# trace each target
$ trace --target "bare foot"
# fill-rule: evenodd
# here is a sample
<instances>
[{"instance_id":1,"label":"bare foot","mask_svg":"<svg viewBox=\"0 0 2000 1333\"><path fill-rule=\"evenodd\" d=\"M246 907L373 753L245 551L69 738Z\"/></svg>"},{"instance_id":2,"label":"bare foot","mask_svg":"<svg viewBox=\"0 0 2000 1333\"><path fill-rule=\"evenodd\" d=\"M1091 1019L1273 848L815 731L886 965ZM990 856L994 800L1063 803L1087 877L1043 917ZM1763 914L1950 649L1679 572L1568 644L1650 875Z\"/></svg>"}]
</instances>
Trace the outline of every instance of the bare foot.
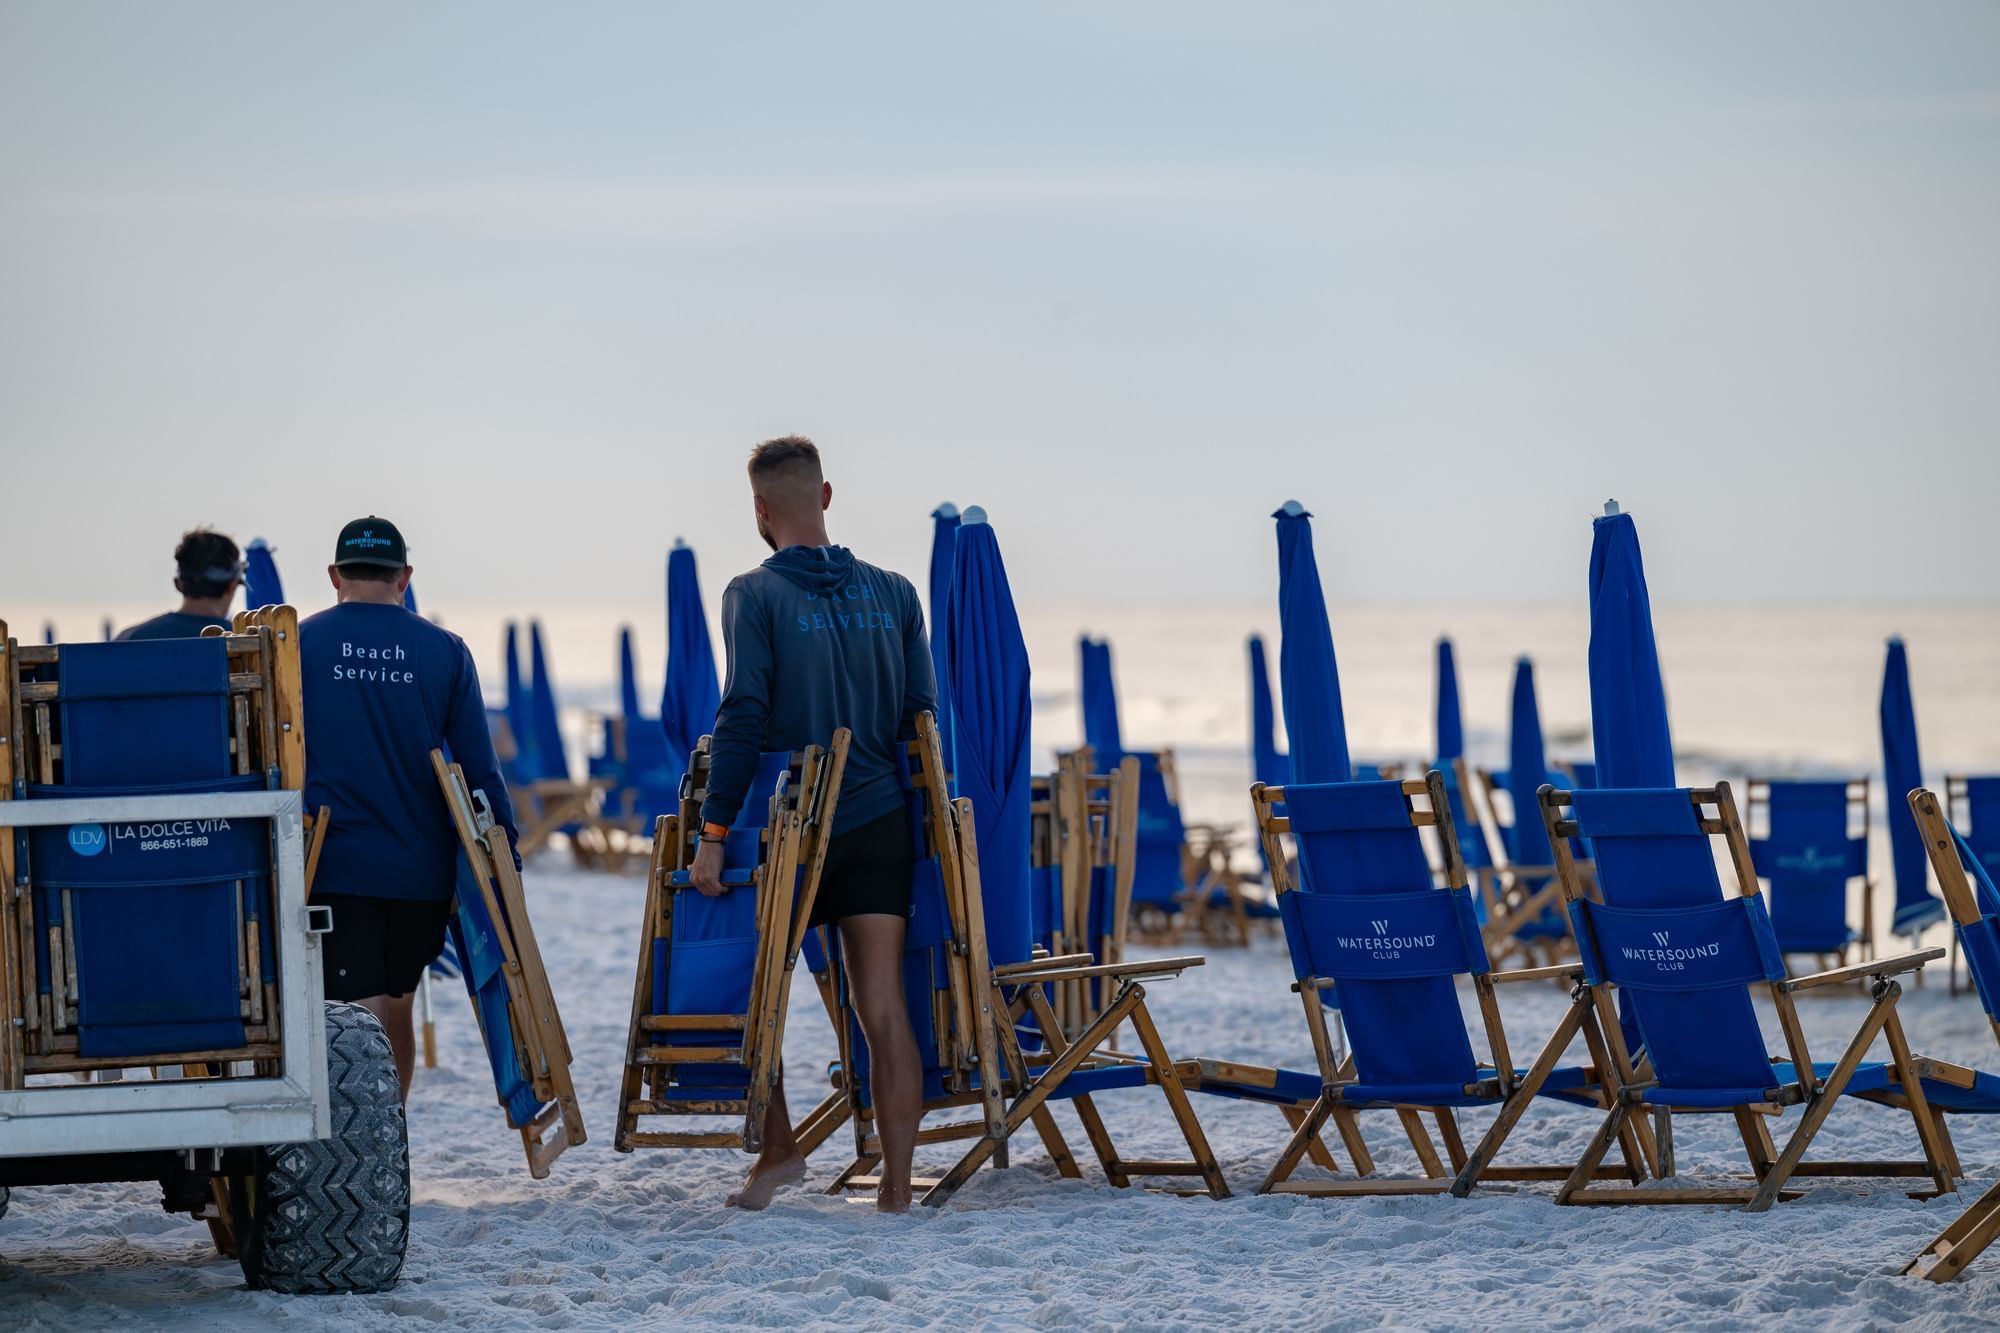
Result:
<instances>
[{"instance_id":1,"label":"bare foot","mask_svg":"<svg viewBox=\"0 0 2000 1333\"><path fill-rule=\"evenodd\" d=\"M904 1214L910 1211L912 1204L912 1190L908 1182L897 1186L882 1185L878 1187L876 1205L878 1212L889 1214Z\"/></svg>"},{"instance_id":2,"label":"bare foot","mask_svg":"<svg viewBox=\"0 0 2000 1333\"><path fill-rule=\"evenodd\" d=\"M725 1200L725 1205L749 1211L763 1210L769 1205L777 1191L784 1186L801 1180L808 1174L804 1158L795 1153L785 1158L770 1161L760 1157L753 1166L742 1188Z\"/></svg>"}]
</instances>

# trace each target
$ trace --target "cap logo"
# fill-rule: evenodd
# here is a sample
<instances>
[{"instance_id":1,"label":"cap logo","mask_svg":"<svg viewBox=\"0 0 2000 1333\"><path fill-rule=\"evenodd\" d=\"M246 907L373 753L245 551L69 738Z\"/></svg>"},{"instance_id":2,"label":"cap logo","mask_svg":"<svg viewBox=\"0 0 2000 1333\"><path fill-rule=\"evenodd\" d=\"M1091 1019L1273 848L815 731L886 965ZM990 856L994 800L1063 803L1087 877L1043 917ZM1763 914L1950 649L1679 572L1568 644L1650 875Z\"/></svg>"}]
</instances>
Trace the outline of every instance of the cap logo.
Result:
<instances>
[{"instance_id":1,"label":"cap logo","mask_svg":"<svg viewBox=\"0 0 2000 1333\"><path fill-rule=\"evenodd\" d=\"M372 530L365 530L357 537L350 538L346 544L350 546L368 547L383 546L389 546L393 544L390 539L375 537Z\"/></svg>"}]
</instances>

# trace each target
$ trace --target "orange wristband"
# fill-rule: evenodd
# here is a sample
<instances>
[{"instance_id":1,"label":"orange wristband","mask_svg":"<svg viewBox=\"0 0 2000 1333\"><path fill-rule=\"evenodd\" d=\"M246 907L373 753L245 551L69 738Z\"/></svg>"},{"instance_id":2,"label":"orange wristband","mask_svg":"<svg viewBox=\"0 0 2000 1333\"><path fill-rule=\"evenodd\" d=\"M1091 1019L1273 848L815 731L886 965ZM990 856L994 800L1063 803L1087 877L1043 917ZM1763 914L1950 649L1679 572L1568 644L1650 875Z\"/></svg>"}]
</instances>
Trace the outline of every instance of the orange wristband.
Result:
<instances>
[{"instance_id":1,"label":"orange wristband","mask_svg":"<svg viewBox=\"0 0 2000 1333\"><path fill-rule=\"evenodd\" d=\"M720 838L727 836L729 829L725 826L712 822L705 822L702 830L703 836Z\"/></svg>"}]
</instances>

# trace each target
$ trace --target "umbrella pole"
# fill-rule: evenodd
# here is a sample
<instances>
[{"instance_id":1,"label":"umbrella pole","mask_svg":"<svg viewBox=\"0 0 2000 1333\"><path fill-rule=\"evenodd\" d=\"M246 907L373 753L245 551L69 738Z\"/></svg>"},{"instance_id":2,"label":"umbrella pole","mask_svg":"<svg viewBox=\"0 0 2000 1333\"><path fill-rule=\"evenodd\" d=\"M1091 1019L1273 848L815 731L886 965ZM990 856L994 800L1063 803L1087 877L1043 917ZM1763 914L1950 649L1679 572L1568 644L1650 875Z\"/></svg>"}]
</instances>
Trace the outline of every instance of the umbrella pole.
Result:
<instances>
[{"instance_id":1,"label":"umbrella pole","mask_svg":"<svg viewBox=\"0 0 2000 1333\"><path fill-rule=\"evenodd\" d=\"M423 1067L428 1070L437 1068L436 1038L430 976L428 968L420 976L418 991L418 1004L421 1020L421 1046Z\"/></svg>"}]
</instances>

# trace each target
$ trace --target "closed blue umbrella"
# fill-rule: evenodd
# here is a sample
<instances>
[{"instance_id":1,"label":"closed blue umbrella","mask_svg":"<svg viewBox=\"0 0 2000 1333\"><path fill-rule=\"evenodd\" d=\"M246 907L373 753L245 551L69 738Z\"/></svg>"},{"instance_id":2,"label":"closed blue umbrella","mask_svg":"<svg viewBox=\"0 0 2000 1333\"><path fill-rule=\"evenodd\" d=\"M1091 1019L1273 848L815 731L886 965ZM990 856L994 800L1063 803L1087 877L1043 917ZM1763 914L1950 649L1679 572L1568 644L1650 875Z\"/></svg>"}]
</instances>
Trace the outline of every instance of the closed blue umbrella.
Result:
<instances>
[{"instance_id":1,"label":"closed blue umbrella","mask_svg":"<svg viewBox=\"0 0 2000 1333\"><path fill-rule=\"evenodd\" d=\"M989 952L996 966L1028 960L1033 941L1030 862L1030 664L997 539L981 507L967 508L958 534L946 629L945 672L957 712L957 779L960 795L972 800Z\"/></svg>"},{"instance_id":2,"label":"closed blue umbrella","mask_svg":"<svg viewBox=\"0 0 2000 1333\"><path fill-rule=\"evenodd\" d=\"M1250 668L1253 780L1280 787L1291 779L1288 758L1278 750L1276 740L1276 709L1270 683L1264 643L1260 635L1250 635L1248 642Z\"/></svg>"},{"instance_id":3,"label":"closed blue umbrella","mask_svg":"<svg viewBox=\"0 0 2000 1333\"><path fill-rule=\"evenodd\" d=\"M43 629L44 644L55 645L58 641L56 628L52 622L45 622Z\"/></svg>"},{"instance_id":4,"label":"closed blue umbrella","mask_svg":"<svg viewBox=\"0 0 2000 1333\"><path fill-rule=\"evenodd\" d=\"M537 777L568 780L570 773L560 725L557 699L539 622L530 621L530 670L529 693L530 724L534 737L534 749L537 765Z\"/></svg>"},{"instance_id":5,"label":"closed blue umbrella","mask_svg":"<svg viewBox=\"0 0 2000 1333\"><path fill-rule=\"evenodd\" d=\"M938 703L936 715L942 752L948 772L954 767L954 726L944 670L946 627L957 533L962 522L955 504L944 503L932 512L934 527L928 586L929 639Z\"/></svg>"},{"instance_id":6,"label":"closed blue umbrella","mask_svg":"<svg viewBox=\"0 0 2000 1333\"><path fill-rule=\"evenodd\" d=\"M641 718L641 708L638 692L635 656L631 630L629 626L621 626L619 633L619 683L621 716L629 724L636 724Z\"/></svg>"},{"instance_id":7,"label":"closed blue umbrella","mask_svg":"<svg viewBox=\"0 0 2000 1333\"><path fill-rule=\"evenodd\" d=\"M1549 866L1555 859L1540 815L1537 791L1549 779L1532 662L1526 656L1517 660L1513 681L1510 720L1509 767L1506 782L1515 817L1509 852L1516 864L1527 866Z\"/></svg>"},{"instance_id":8,"label":"closed blue umbrella","mask_svg":"<svg viewBox=\"0 0 2000 1333\"><path fill-rule=\"evenodd\" d=\"M515 749L514 776L520 780L531 781L539 776L530 689L522 668L517 625L510 621L505 625L505 670L506 692L505 713Z\"/></svg>"},{"instance_id":9,"label":"closed blue umbrella","mask_svg":"<svg viewBox=\"0 0 2000 1333\"><path fill-rule=\"evenodd\" d=\"M1353 778L1330 625L1313 547L1309 513L1296 501L1289 501L1272 516L1277 520L1281 641L1279 674L1283 712L1288 736L1291 780L1302 783L1348 782Z\"/></svg>"},{"instance_id":10,"label":"closed blue umbrella","mask_svg":"<svg viewBox=\"0 0 2000 1333\"><path fill-rule=\"evenodd\" d=\"M1436 757L1440 767L1448 767L1451 761L1464 757L1464 742L1459 685L1456 670L1453 644L1449 638L1441 637L1436 644Z\"/></svg>"},{"instance_id":11,"label":"closed blue umbrella","mask_svg":"<svg viewBox=\"0 0 2000 1333\"><path fill-rule=\"evenodd\" d=\"M1944 907L1929 888L1927 854L1906 797L1923 782L1906 651L1900 638L1889 639L1880 702L1880 723L1884 768L1884 783L1895 890L1892 931L1914 937L1930 924L1944 916Z\"/></svg>"},{"instance_id":12,"label":"closed blue umbrella","mask_svg":"<svg viewBox=\"0 0 2000 1333\"><path fill-rule=\"evenodd\" d=\"M265 540L261 537L252 539L245 551L244 585L245 607L252 610L267 606L284 605L285 599L282 584L273 556L273 551Z\"/></svg>"},{"instance_id":13,"label":"closed blue umbrella","mask_svg":"<svg viewBox=\"0 0 2000 1333\"><path fill-rule=\"evenodd\" d=\"M1121 761L1124 751L1110 645L1107 640L1093 640L1085 636L1079 640L1080 700L1085 743L1093 749L1096 764L1100 771L1109 771Z\"/></svg>"},{"instance_id":14,"label":"closed blue umbrella","mask_svg":"<svg viewBox=\"0 0 2000 1333\"><path fill-rule=\"evenodd\" d=\"M702 736L712 731L721 699L714 652L700 592L695 552L678 539L668 558L667 575L668 653L661 707L661 723L670 755L684 771L687 759Z\"/></svg>"},{"instance_id":15,"label":"closed blue umbrella","mask_svg":"<svg viewBox=\"0 0 2000 1333\"><path fill-rule=\"evenodd\" d=\"M412 614L419 614L418 602L414 590L413 582L405 586L403 601L404 608Z\"/></svg>"},{"instance_id":16,"label":"closed blue umbrella","mask_svg":"<svg viewBox=\"0 0 2000 1333\"><path fill-rule=\"evenodd\" d=\"M1589 579L1591 620L1589 665L1596 785L1608 788L1662 788L1675 786L1675 771L1666 702L1639 543L1632 518L1609 501L1606 514L1594 520Z\"/></svg>"},{"instance_id":17,"label":"closed blue umbrella","mask_svg":"<svg viewBox=\"0 0 2000 1333\"><path fill-rule=\"evenodd\" d=\"M102 636L104 641L108 642L114 640L115 636L115 627L111 619L107 617L103 620L102 627Z\"/></svg>"}]
</instances>

